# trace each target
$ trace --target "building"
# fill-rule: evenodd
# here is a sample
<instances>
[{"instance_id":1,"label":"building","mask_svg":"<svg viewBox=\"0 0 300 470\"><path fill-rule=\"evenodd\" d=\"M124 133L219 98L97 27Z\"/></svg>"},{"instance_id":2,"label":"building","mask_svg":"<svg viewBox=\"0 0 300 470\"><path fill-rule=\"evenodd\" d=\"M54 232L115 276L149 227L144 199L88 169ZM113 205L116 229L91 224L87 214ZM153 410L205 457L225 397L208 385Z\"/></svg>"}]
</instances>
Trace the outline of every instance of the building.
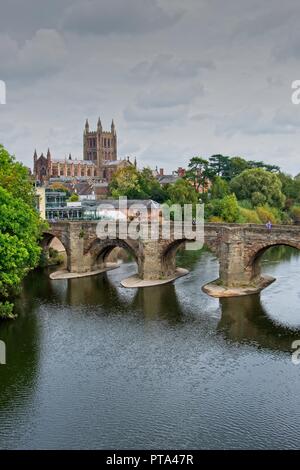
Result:
<instances>
[{"instance_id":1,"label":"building","mask_svg":"<svg viewBox=\"0 0 300 470\"><path fill-rule=\"evenodd\" d=\"M83 159L86 161L90 161L96 164L97 168L101 168L105 166L107 162L117 161L117 136L114 121L112 121L111 126L111 132L103 131L101 121L99 117L96 131L90 131L89 123L87 119L86 121L85 128L83 138Z\"/></svg>"},{"instance_id":2,"label":"building","mask_svg":"<svg viewBox=\"0 0 300 470\"><path fill-rule=\"evenodd\" d=\"M123 207L119 200L107 199L104 201L98 201L87 199L83 199L77 202L67 202L65 198L62 205L59 200L57 205L46 204L46 219L51 221L62 220L113 220L117 219L132 220L141 215L141 206L146 212L147 221L153 218L157 220L159 216L160 208L160 204L152 200L127 200L127 204ZM48 190L46 190L46 199L48 195Z\"/></svg>"},{"instance_id":3,"label":"building","mask_svg":"<svg viewBox=\"0 0 300 470\"><path fill-rule=\"evenodd\" d=\"M62 179L65 181L70 181L75 179L84 180L93 179L99 183L110 182L113 175L121 166L136 165L136 160L132 163L128 157L123 159L118 159L117 152L117 136L114 121L112 121L110 132L104 131L99 117L96 131L90 131L89 123L87 119L83 135L83 159L72 158L71 154L67 157L59 159L55 158L51 155L50 149L48 149L46 156L42 153L39 158L35 149L33 160L34 172L35 179L42 184L48 183L50 179Z\"/></svg>"}]
</instances>

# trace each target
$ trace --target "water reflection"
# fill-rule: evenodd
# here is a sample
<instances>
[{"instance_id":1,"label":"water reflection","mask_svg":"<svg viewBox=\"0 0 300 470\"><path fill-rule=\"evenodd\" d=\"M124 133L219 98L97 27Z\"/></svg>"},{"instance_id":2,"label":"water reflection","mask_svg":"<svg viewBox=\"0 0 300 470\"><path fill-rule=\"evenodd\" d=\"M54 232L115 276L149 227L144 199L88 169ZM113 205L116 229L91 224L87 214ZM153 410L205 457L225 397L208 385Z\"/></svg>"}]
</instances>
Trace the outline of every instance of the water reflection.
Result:
<instances>
[{"instance_id":1,"label":"water reflection","mask_svg":"<svg viewBox=\"0 0 300 470\"><path fill-rule=\"evenodd\" d=\"M46 273L34 273L28 277L25 284L31 292L30 299L40 299L40 301L82 308L82 314L89 313L90 309L94 307L93 313L100 315L134 315L145 321L165 321L171 325L179 324L188 318L196 318L204 323L206 319L199 307L203 300L214 303L215 299L206 299L200 291L194 292L198 299L193 306L184 304L181 298L182 290L179 283L141 289L128 290L121 287L119 282L122 278L135 269L134 263L126 263L121 269L100 275L86 278L67 280L51 281ZM265 296L269 297L269 289L262 294L233 298L219 299L219 307L220 317L216 330L230 341L242 343L250 343L257 347L269 348L271 350L290 351L292 341L299 336L298 329L282 325L274 320L265 306L266 302ZM278 270L278 261L281 260L281 266L285 263L290 264L299 255L286 247L272 248L263 260L263 265L270 268L273 264ZM195 268L197 255L193 251L189 263L189 256L185 253L180 254L180 258L186 266ZM202 259L205 267L209 266L205 258L212 255L202 253ZM34 281L38 274L39 282Z\"/></svg>"},{"instance_id":2,"label":"water reflection","mask_svg":"<svg viewBox=\"0 0 300 470\"><path fill-rule=\"evenodd\" d=\"M47 272L36 271L26 278L22 295L17 301L18 321L0 324L0 338L7 343L8 365L0 368L0 448L133 448L138 445L142 448L156 447L171 448L218 448L285 447L298 446L297 432L300 421L300 405L298 395L293 392L300 384L299 368L292 365L288 352L294 339L298 339L299 330L293 330L299 323L297 308L299 295L297 285L300 279L300 265L298 257L289 250L281 250L279 255L273 251L263 260L264 269L279 280L259 295L219 300L211 298L201 291L201 285L216 277L217 261L209 252L181 254L182 265L190 269L192 273L173 284L136 290L122 288L119 281L136 271L133 263L124 264L121 268L99 276L71 280L51 281ZM294 314L286 313L287 302Z\"/></svg>"},{"instance_id":3,"label":"water reflection","mask_svg":"<svg viewBox=\"0 0 300 470\"><path fill-rule=\"evenodd\" d=\"M233 298L226 298L220 299L220 304L222 313L220 321L218 325L218 331L224 334L229 340L240 343L247 342L253 343L253 345L274 350L291 351L291 344L294 339L299 339L299 332L286 328L275 323L271 320L263 306L261 300L260 295L250 295L248 296Z\"/></svg>"},{"instance_id":4,"label":"water reflection","mask_svg":"<svg viewBox=\"0 0 300 470\"><path fill-rule=\"evenodd\" d=\"M8 413L17 406L20 409L25 408L34 391L39 369L39 360L40 330L37 317L32 314L36 306L36 300L34 296L26 296L23 291L20 297L16 302L16 311L18 315L18 321L9 322L2 322L0 326L0 339L5 342L7 355L6 359L7 363L5 366L0 366L0 414Z\"/></svg>"}]
</instances>

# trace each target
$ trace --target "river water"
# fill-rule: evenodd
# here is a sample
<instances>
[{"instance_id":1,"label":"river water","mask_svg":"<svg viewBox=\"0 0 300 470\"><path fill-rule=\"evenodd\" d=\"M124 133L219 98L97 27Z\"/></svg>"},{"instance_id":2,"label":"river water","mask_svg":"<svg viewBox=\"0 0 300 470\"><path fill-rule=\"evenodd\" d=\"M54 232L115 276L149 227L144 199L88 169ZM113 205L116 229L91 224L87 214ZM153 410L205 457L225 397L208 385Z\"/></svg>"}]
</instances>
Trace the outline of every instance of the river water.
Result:
<instances>
[{"instance_id":1,"label":"river water","mask_svg":"<svg viewBox=\"0 0 300 470\"><path fill-rule=\"evenodd\" d=\"M7 365L0 365L0 448L60 448L95 448L118 449L151 448L205 449L300 448L300 367L291 362L291 343L300 338L300 253L280 246L267 252L263 261L263 271L276 277L277 281L259 295L220 300L211 298L201 291L201 285L217 277L219 263L211 253L184 252L179 258L179 264L190 269L190 274L169 285L138 290L121 288L120 280L135 272L134 263L125 263L118 269L103 275L82 279L50 281L46 271L34 271L25 280L23 293L17 303L18 320L0 324L0 338L7 344Z\"/></svg>"}]
</instances>

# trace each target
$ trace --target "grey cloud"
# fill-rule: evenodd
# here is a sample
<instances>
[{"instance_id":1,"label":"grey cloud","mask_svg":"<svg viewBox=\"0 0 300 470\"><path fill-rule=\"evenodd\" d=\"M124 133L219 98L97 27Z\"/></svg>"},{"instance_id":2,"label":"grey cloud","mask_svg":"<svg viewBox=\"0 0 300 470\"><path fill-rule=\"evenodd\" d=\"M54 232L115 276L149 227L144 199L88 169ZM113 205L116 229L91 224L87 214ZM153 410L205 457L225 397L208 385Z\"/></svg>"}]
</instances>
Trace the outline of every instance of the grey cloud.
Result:
<instances>
[{"instance_id":1,"label":"grey cloud","mask_svg":"<svg viewBox=\"0 0 300 470\"><path fill-rule=\"evenodd\" d=\"M63 37L55 30L44 29L37 31L31 39L26 40L24 44L19 48L18 43L6 35L0 37L0 55L1 71L3 79L10 79L16 81L28 78L32 79L39 78L56 72L64 65L67 53L65 43Z\"/></svg>"},{"instance_id":2,"label":"grey cloud","mask_svg":"<svg viewBox=\"0 0 300 470\"><path fill-rule=\"evenodd\" d=\"M290 106L284 109L281 108L276 110L272 113L263 113L260 109L244 110L232 115L224 117L219 116L215 118L216 126L216 134L221 135L223 134L229 137L237 134L241 134L253 136L264 135L275 135L294 134L299 132L300 128L299 112L297 106L291 104Z\"/></svg>"},{"instance_id":3,"label":"grey cloud","mask_svg":"<svg viewBox=\"0 0 300 470\"><path fill-rule=\"evenodd\" d=\"M183 119L187 112L187 107L183 105L170 108L149 108L147 109L141 108L135 105L130 105L125 108L124 112L124 116L125 120L135 124L136 126L147 127L160 127L163 123L163 125L167 125L172 123Z\"/></svg>"},{"instance_id":4,"label":"grey cloud","mask_svg":"<svg viewBox=\"0 0 300 470\"><path fill-rule=\"evenodd\" d=\"M138 96L136 102L138 107L143 109L160 108L170 108L175 107L181 105L186 105L190 103L195 98L203 95L204 91L202 85L194 86L170 86L169 87L153 88L144 92Z\"/></svg>"},{"instance_id":5,"label":"grey cloud","mask_svg":"<svg viewBox=\"0 0 300 470\"><path fill-rule=\"evenodd\" d=\"M58 22L64 11L70 4L74 3L74 0L18 0L13 0L5 1L1 0L0 21L0 31L3 33L7 33L11 36L23 40L32 36L33 36L36 31L42 29L57 29Z\"/></svg>"},{"instance_id":6,"label":"grey cloud","mask_svg":"<svg viewBox=\"0 0 300 470\"><path fill-rule=\"evenodd\" d=\"M174 24L182 17L183 11L168 12L159 6L156 0L149 0L145 1L137 0L87 0L76 2L67 8L62 20L62 28L79 33L88 34L95 34L102 35L111 33L124 34L143 34L146 32L156 31Z\"/></svg>"},{"instance_id":7,"label":"grey cloud","mask_svg":"<svg viewBox=\"0 0 300 470\"><path fill-rule=\"evenodd\" d=\"M135 78L146 80L144 79L163 78L191 78L197 76L201 70L212 70L215 68L214 64L211 60L191 59L186 58L182 59L178 59L171 54L159 54L151 61L144 61L139 63L131 69L130 74Z\"/></svg>"}]
</instances>

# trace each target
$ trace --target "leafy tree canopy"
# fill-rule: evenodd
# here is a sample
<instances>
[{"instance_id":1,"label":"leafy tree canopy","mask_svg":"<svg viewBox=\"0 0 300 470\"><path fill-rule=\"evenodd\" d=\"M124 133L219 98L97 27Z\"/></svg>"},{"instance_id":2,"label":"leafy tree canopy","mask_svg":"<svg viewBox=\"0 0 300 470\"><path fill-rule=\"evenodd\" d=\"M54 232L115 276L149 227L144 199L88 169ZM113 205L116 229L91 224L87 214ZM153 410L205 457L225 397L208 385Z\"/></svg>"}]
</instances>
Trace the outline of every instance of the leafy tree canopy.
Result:
<instances>
[{"instance_id":1,"label":"leafy tree canopy","mask_svg":"<svg viewBox=\"0 0 300 470\"><path fill-rule=\"evenodd\" d=\"M282 184L278 175L261 168L247 169L230 181L230 190L235 193L236 197L240 200L250 199L253 205L254 206L260 206L266 204L274 207L283 208L285 201L285 197L282 191Z\"/></svg>"},{"instance_id":2,"label":"leafy tree canopy","mask_svg":"<svg viewBox=\"0 0 300 470\"><path fill-rule=\"evenodd\" d=\"M0 147L0 318L13 317L13 306L11 300L26 273L38 264L40 252L40 248L38 242L43 227L43 223L34 207L34 190L27 169L22 165L16 162L1 145Z\"/></svg>"}]
</instances>

